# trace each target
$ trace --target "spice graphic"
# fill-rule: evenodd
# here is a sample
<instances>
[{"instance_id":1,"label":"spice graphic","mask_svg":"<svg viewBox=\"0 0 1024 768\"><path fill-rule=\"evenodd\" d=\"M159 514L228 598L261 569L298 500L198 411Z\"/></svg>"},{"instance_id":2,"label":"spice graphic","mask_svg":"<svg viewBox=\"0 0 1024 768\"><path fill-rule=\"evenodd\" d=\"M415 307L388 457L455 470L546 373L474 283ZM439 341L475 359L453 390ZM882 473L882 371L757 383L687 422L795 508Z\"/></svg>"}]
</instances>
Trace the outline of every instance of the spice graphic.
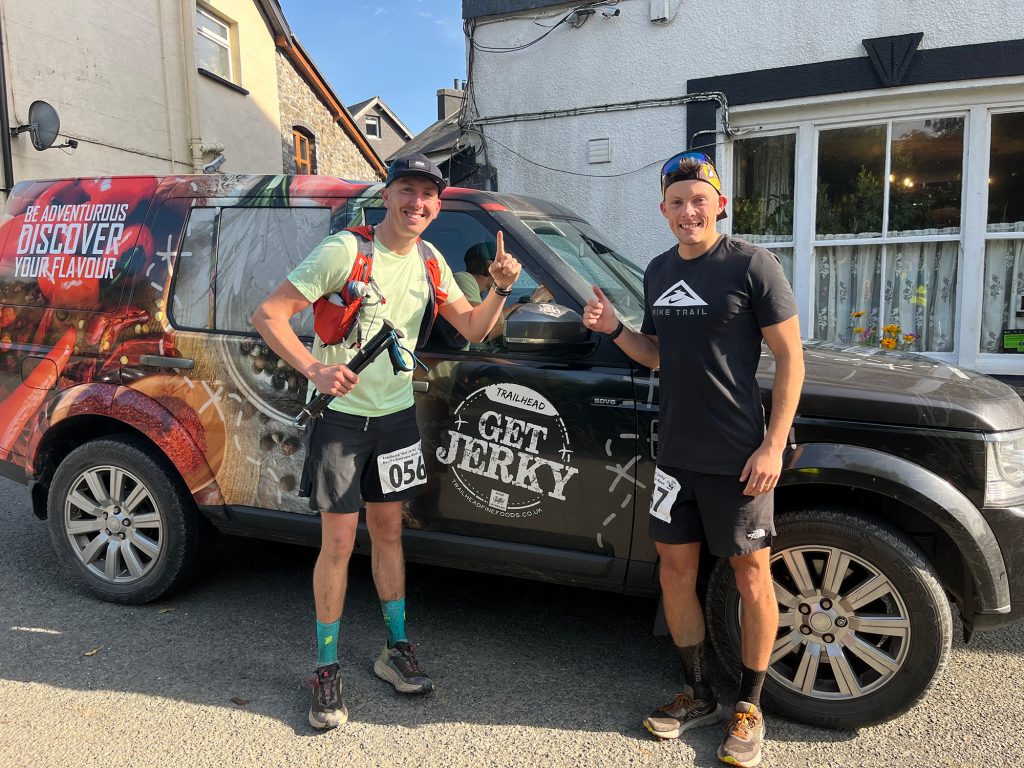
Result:
<instances>
[{"instance_id":1,"label":"spice graphic","mask_svg":"<svg viewBox=\"0 0 1024 768\"><path fill-rule=\"evenodd\" d=\"M25 427L37 412L54 387L58 378L63 371L73 350L76 334L74 329L69 328L64 333L56 345L0 404L0 454L8 454Z\"/></svg>"}]
</instances>

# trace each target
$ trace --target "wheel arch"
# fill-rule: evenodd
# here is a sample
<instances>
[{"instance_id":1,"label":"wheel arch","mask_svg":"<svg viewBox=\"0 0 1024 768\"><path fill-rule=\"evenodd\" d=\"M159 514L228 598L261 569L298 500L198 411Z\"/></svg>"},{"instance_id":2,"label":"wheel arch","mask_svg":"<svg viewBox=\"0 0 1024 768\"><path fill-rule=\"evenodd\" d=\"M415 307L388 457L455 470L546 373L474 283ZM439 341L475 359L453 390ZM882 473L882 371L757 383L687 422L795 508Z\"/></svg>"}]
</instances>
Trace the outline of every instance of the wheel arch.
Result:
<instances>
[{"instance_id":1,"label":"wheel arch","mask_svg":"<svg viewBox=\"0 0 1024 768\"><path fill-rule=\"evenodd\" d=\"M1010 609L1010 595L1002 553L990 526L971 501L945 479L910 461L874 449L838 444L812 443L798 446L787 465L776 493L777 514L789 509L806 508L808 504L851 507L855 502L857 508L908 533L926 553L942 579L944 588L957 598L962 612L969 617L974 613L1004 613Z\"/></svg>"},{"instance_id":2,"label":"wheel arch","mask_svg":"<svg viewBox=\"0 0 1024 768\"><path fill-rule=\"evenodd\" d=\"M51 409L49 422L35 443L30 466L33 479L29 484L33 514L45 520L49 486L57 467L74 448L90 440L120 434L129 435L152 448L163 460L180 482L182 490L189 495L199 508L223 507L224 501L213 473L199 448L171 413L152 398L125 387L110 387L109 397L75 398L73 389L66 392L66 400L58 398ZM194 470L186 477L172 455L180 455L184 449ZM144 427L155 423L161 426L162 435L154 435Z\"/></svg>"}]
</instances>

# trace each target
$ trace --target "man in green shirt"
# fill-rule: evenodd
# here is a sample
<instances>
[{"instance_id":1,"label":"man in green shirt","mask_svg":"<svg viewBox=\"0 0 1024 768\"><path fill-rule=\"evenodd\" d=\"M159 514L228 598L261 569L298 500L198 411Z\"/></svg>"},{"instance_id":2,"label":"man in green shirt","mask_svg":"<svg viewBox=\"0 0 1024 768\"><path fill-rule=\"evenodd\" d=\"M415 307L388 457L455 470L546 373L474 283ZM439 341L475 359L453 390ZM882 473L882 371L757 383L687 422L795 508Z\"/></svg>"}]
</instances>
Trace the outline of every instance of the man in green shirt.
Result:
<instances>
[{"instance_id":1,"label":"man in green shirt","mask_svg":"<svg viewBox=\"0 0 1024 768\"><path fill-rule=\"evenodd\" d=\"M401 536L403 503L423 490L426 477L415 418L411 371L394 375L386 356L380 356L357 376L346 366L357 351L342 344L327 346L317 337L311 354L292 329L289 320L321 297L343 289L358 251L355 235L341 231L325 239L272 293L253 315L253 326L280 357L309 378L310 390L336 396L323 416L311 423L302 486L312 509L321 512L322 542L313 577L318 643L316 678L308 720L314 728L331 729L347 721L337 658L338 633L347 584L348 563L354 545L359 509L365 502L367 527L372 541L372 571L390 636L375 664L374 672L402 693L425 693L434 689L430 677L421 669L405 631L405 580ZM365 337L373 336L386 318L405 333L404 343L414 348L432 288L418 246L419 237L441 210L440 196L446 184L436 165L420 154L393 160L381 198L387 213L374 234L372 275L387 303L364 305L360 312ZM517 260L504 251L502 233L498 232L495 258L489 270L495 288L475 308L465 299L442 255L434 250L447 296L439 314L467 339L482 340L492 330L521 268Z\"/></svg>"},{"instance_id":2,"label":"man in green shirt","mask_svg":"<svg viewBox=\"0 0 1024 768\"><path fill-rule=\"evenodd\" d=\"M483 296L491 287L492 281L489 270L495 255L495 244L488 242L483 242L471 246L466 252L464 258L466 270L454 273L454 279L466 298L473 307L482 302Z\"/></svg>"}]
</instances>

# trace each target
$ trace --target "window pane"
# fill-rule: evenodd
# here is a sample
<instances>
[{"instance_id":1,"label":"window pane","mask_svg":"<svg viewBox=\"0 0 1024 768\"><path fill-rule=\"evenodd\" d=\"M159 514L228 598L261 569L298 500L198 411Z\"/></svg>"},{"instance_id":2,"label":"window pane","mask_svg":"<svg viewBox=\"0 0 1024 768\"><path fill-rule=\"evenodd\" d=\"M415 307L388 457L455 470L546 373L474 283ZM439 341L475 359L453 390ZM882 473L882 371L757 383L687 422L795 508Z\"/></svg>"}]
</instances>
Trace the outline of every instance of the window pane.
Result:
<instances>
[{"instance_id":1,"label":"window pane","mask_svg":"<svg viewBox=\"0 0 1024 768\"><path fill-rule=\"evenodd\" d=\"M988 231L1024 231L1024 112L992 115L988 203Z\"/></svg>"},{"instance_id":2,"label":"window pane","mask_svg":"<svg viewBox=\"0 0 1024 768\"><path fill-rule=\"evenodd\" d=\"M890 167L889 235L938 234L955 234L960 232L960 219L963 155L963 136L964 122L962 118L934 118L893 123L892 157Z\"/></svg>"},{"instance_id":3,"label":"window pane","mask_svg":"<svg viewBox=\"0 0 1024 768\"><path fill-rule=\"evenodd\" d=\"M770 251L778 257L783 267L785 275L791 286L793 282L793 255L794 249L789 247L771 247Z\"/></svg>"},{"instance_id":4,"label":"window pane","mask_svg":"<svg viewBox=\"0 0 1024 768\"><path fill-rule=\"evenodd\" d=\"M882 224L886 129L884 125L878 125L820 131L818 145L818 178L816 224L817 239L836 239L844 237L880 237Z\"/></svg>"},{"instance_id":5,"label":"window pane","mask_svg":"<svg viewBox=\"0 0 1024 768\"><path fill-rule=\"evenodd\" d=\"M220 38L226 42L228 39L228 29L227 25L215 19L207 13L197 10L196 15L196 19L197 29L206 32L211 35Z\"/></svg>"},{"instance_id":6,"label":"window pane","mask_svg":"<svg viewBox=\"0 0 1024 768\"><path fill-rule=\"evenodd\" d=\"M331 209L318 207L270 208L227 207L222 210L216 281L217 289L215 314L216 328L229 331L252 332L250 318L257 307L292 269L329 233ZM293 328L298 335L312 336L312 312L308 309L291 319Z\"/></svg>"},{"instance_id":7,"label":"window pane","mask_svg":"<svg viewBox=\"0 0 1024 768\"><path fill-rule=\"evenodd\" d=\"M871 337L879 325L879 310L882 245L836 246L815 247L816 275L816 286L814 338L841 343L854 343Z\"/></svg>"},{"instance_id":8,"label":"window pane","mask_svg":"<svg viewBox=\"0 0 1024 768\"><path fill-rule=\"evenodd\" d=\"M986 243L984 291L982 305L982 328L980 352L1001 352L1003 330L1024 328L1024 240L1001 240L990 240Z\"/></svg>"},{"instance_id":9,"label":"window pane","mask_svg":"<svg viewBox=\"0 0 1024 768\"><path fill-rule=\"evenodd\" d=\"M954 334L956 314L956 291L959 242L927 242L923 243L903 243L888 246L887 258L888 272L885 289L886 323L892 329L889 335L897 340L899 348L919 351L952 352L954 348Z\"/></svg>"},{"instance_id":10,"label":"window pane","mask_svg":"<svg viewBox=\"0 0 1024 768\"><path fill-rule=\"evenodd\" d=\"M213 328L213 294L212 287L214 279L218 212L217 208L193 208L190 214L181 250L175 269L171 315L176 325L187 328L208 329Z\"/></svg>"},{"instance_id":11,"label":"window pane","mask_svg":"<svg viewBox=\"0 0 1024 768\"><path fill-rule=\"evenodd\" d=\"M230 61L229 50L221 45L200 34L197 38L197 65L225 79L230 79Z\"/></svg>"},{"instance_id":12,"label":"window pane","mask_svg":"<svg viewBox=\"0 0 1024 768\"><path fill-rule=\"evenodd\" d=\"M599 234L583 221L547 218L532 218L522 220L553 253L583 280L584 286L599 286L614 305L618 315L626 324L638 329L642 323L644 310L643 295L643 270L614 251Z\"/></svg>"},{"instance_id":13,"label":"window pane","mask_svg":"<svg viewBox=\"0 0 1024 768\"><path fill-rule=\"evenodd\" d=\"M766 242L764 235L774 240L787 240L792 238L795 134L779 136L735 140L734 144L733 231L738 237L754 242Z\"/></svg>"}]
</instances>

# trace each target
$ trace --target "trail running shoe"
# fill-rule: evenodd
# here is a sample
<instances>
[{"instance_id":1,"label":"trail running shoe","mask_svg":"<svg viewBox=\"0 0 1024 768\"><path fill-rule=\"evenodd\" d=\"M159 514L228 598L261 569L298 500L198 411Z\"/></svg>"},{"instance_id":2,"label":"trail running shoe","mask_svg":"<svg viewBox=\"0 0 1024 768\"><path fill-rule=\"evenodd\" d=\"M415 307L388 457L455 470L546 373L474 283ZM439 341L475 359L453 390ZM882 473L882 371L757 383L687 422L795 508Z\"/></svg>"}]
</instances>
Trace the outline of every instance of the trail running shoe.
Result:
<instances>
[{"instance_id":1,"label":"trail running shoe","mask_svg":"<svg viewBox=\"0 0 1024 768\"><path fill-rule=\"evenodd\" d=\"M745 768L753 768L761 763L761 748L765 731L763 716L756 706L744 701L738 701L730 722L726 729L724 740L717 752L718 758L724 763Z\"/></svg>"},{"instance_id":2,"label":"trail running shoe","mask_svg":"<svg viewBox=\"0 0 1024 768\"><path fill-rule=\"evenodd\" d=\"M340 666L337 662L329 665L317 667L314 678L310 682L312 689L312 701L308 716L308 720L311 726L318 729L333 729L346 722L348 718L348 712L342 697L342 685L340 675Z\"/></svg>"},{"instance_id":3,"label":"trail running shoe","mask_svg":"<svg viewBox=\"0 0 1024 768\"><path fill-rule=\"evenodd\" d=\"M722 718L722 709L713 693L710 700L699 699L695 700L692 695L692 689L687 685L672 701L651 713L643 722L644 727L651 733L661 739L676 739L683 731L717 722Z\"/></svg>"},{"instance_id":4,"label":"trail running shoe","mask_svg":"<svg viewBox=\"0 0 1024 768\"><path fill-rule=\"evenodd\" d=\"M385 646L374 665L374 671L377 676L393 685L397 691L403 693L418 694L431 692L434 688L431 679L419 666L413 645L404 641L396 642L394 648Z\"/></svg>"}]
</instances>

